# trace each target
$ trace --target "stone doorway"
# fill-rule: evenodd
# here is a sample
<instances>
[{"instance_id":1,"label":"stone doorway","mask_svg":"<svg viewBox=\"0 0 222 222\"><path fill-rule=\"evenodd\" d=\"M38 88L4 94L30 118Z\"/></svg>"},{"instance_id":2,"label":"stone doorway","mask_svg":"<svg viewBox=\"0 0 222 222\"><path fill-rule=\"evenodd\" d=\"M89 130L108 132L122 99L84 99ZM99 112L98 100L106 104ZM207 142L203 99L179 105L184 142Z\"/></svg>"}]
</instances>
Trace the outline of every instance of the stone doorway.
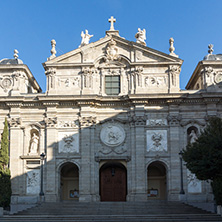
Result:
<instances>
[{"instance_id":1,"label":"stone doorway","mask_svg":"<svg viewBox=\"0 0 222 222\"><path fill-rule=\"evenodd\" d=\"M60 173L60 186L61 200L78 200L79 198L79 170L77 166L73 163L72 163L69 162L62 165Z\"/></svg>"},{"instance_id":2,"label":"stone doorway","mask_svg":"<svg viewBox=\"0 0 222 222\"><path fill-rule=\"evenodd\" d=\"M166 169L163 163L159 161L155 161L148 166L147 173L147 182L148 186L147 193L147 198L150 199L166 200L166 192L167 188L166 179Z\"/></svg>"},{"instance_id":3,"label":"stone doorway","mask_svg":"<svg viewBox=\"0 0 222 222\"><path fill-rule=\"evenodd\" d=\"M100 193L101 201L126 201L127 189L127 172L125 166L119 163L115 163L111 162L113 163L107 163L102 166L100 170Z\"/></svg>"}]
</instances>

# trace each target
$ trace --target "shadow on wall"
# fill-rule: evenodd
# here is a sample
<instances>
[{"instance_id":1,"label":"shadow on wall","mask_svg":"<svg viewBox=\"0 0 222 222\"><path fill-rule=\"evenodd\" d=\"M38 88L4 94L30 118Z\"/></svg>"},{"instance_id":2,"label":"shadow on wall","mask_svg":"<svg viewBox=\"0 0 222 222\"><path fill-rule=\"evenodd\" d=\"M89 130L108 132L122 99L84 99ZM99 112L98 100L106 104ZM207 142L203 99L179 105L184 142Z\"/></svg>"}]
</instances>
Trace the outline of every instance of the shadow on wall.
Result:
<instances>
[{"instance_id":1,"label":"shadow on wall","mask_svg":"<svg viewBox=\"0 0 222 222\"><path fill-rule=\"evenodd\" d=\"M179 194L180 188L179 157L178 152L187 145L188 141L194 140L206 123L206 115L192 118L187 117L188 109L192 111L198 98L198 104L205 101L202 94L196 93L190 95L186 93L175 99L166 94L158 99L147 98L138 101L143 103L146 99L145 108L141 108L141 103L136 104L127 97L120 99L120 108L111 108L109 113L104 114L110 117L98 116L77 117L74 121L68 112L67 117L58 117L46 118L44 122L28 124L21 129L22 133L23 154L18 156L16 162L11 161L10 169L18 169L19 176L12 176L12 184L11 213L33 206L40 201L54 202L63 201L135 201L137 193L142 193L141 201L149 199L162 199L171 200L171 190ZM185 193L189 188L189 180L184 166L184 174ZM175 137L171 132L171 127L179 127L178 140L175 141ZM202 190L196 191L191 183L191 194L201 194ZM12 139L13 132L19 128L11 125L10 133ZM121 200L116 197L120 191L125 193ZM178 107L177 112L170 112L170 107ZM17 148L11 144L10 149L11 154ZM42 163L40 157L41 152L46 155ZM179 179L172 183L172 174ZM41 181L41 167L43 163L43 177ZM175 169L169 169L173 162ZM118 190L111 194L109 190ZM183 106L187 108L183 112ZM40 196L41 191L45 194ZM17 174L12 171L12 175ZM139 169L147 169L142 171Z\"/></svg>"}]
</instances>

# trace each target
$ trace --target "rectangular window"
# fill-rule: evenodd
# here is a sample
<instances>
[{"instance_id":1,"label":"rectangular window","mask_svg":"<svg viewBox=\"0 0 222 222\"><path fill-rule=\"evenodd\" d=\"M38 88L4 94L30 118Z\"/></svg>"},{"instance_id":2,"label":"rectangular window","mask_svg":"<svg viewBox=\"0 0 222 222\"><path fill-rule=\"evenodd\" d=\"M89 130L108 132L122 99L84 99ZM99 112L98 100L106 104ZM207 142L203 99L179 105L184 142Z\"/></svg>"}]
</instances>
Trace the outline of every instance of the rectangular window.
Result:
<instances>
[{"instance_id":1,"label":"rectangular window","mask_svg":"<svg viewBox=\"0 0 222 222\"><path fill-rule=\"evenodd\" d=\"M108 95L118 95L120 92L120 76L105 76L105 93Z\"/></svg>"}]
</instances>

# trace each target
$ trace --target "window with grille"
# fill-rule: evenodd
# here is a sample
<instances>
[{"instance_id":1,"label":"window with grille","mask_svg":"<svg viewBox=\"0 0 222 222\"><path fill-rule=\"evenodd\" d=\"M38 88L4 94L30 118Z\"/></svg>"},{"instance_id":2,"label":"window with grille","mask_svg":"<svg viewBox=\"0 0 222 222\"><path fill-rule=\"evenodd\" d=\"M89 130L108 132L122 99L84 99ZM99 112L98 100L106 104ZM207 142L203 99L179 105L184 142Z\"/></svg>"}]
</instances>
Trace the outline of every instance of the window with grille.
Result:
<instances>
[{"instance_id":1,"label":"window with grille","mask_svg":"<svg viewBox=\"0 0 222 222\"><path fill-rule=\"evenodd\" d=\"M118 95L120 92L120 76L105 76L105 93L108 95Z\"/></svg>"}]
</instances>

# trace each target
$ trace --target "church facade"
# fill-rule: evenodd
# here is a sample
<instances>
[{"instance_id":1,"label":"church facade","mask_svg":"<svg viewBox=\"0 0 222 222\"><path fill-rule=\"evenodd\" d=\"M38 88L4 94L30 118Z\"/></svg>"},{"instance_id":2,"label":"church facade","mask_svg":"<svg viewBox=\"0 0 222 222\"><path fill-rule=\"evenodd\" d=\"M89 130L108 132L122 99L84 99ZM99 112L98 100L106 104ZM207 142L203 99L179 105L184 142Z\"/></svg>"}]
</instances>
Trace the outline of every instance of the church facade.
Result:
<instances>
[{"instance_id":1,"label":"church facade","mask_svg":"<svg viewBox=\"0 0 222 222\"><path fill-rule=\"evenodd\" d=\"M194 175L189 172L181 161L179 153L190 142L194 142L211 116L221 116L222 112L222 60L221 55L212 55L212 46L209 47L209 54L198 64L187 85L186 90L181 90L179 84L179 76L183 61L174 53L173 38L170 39L170 55L145 46L145 30L138 29L136 36L137 42L129 41L119 36L119 32L114 28L112 16L110 30L106 32L106 36L95 42L89 44L90 36L87 32L82 34L83 39L79 48L60 56L56 57L55 40L52 41L51 57L43 64L47 80L47 91L43 94L40 87L29 69L18 57L16 51L13 59L4 59L0 61L0 114L2 130L5 117L7 117L10 130L10 163L12 186L11 205L19 205L35 203L42 198L47 202L55 202L67 200L91 202L92 201L142 201L153 200L194 201L208 202L213 200L212 192L208 183L197 180Z\"/></svg>"}]
</instances>

